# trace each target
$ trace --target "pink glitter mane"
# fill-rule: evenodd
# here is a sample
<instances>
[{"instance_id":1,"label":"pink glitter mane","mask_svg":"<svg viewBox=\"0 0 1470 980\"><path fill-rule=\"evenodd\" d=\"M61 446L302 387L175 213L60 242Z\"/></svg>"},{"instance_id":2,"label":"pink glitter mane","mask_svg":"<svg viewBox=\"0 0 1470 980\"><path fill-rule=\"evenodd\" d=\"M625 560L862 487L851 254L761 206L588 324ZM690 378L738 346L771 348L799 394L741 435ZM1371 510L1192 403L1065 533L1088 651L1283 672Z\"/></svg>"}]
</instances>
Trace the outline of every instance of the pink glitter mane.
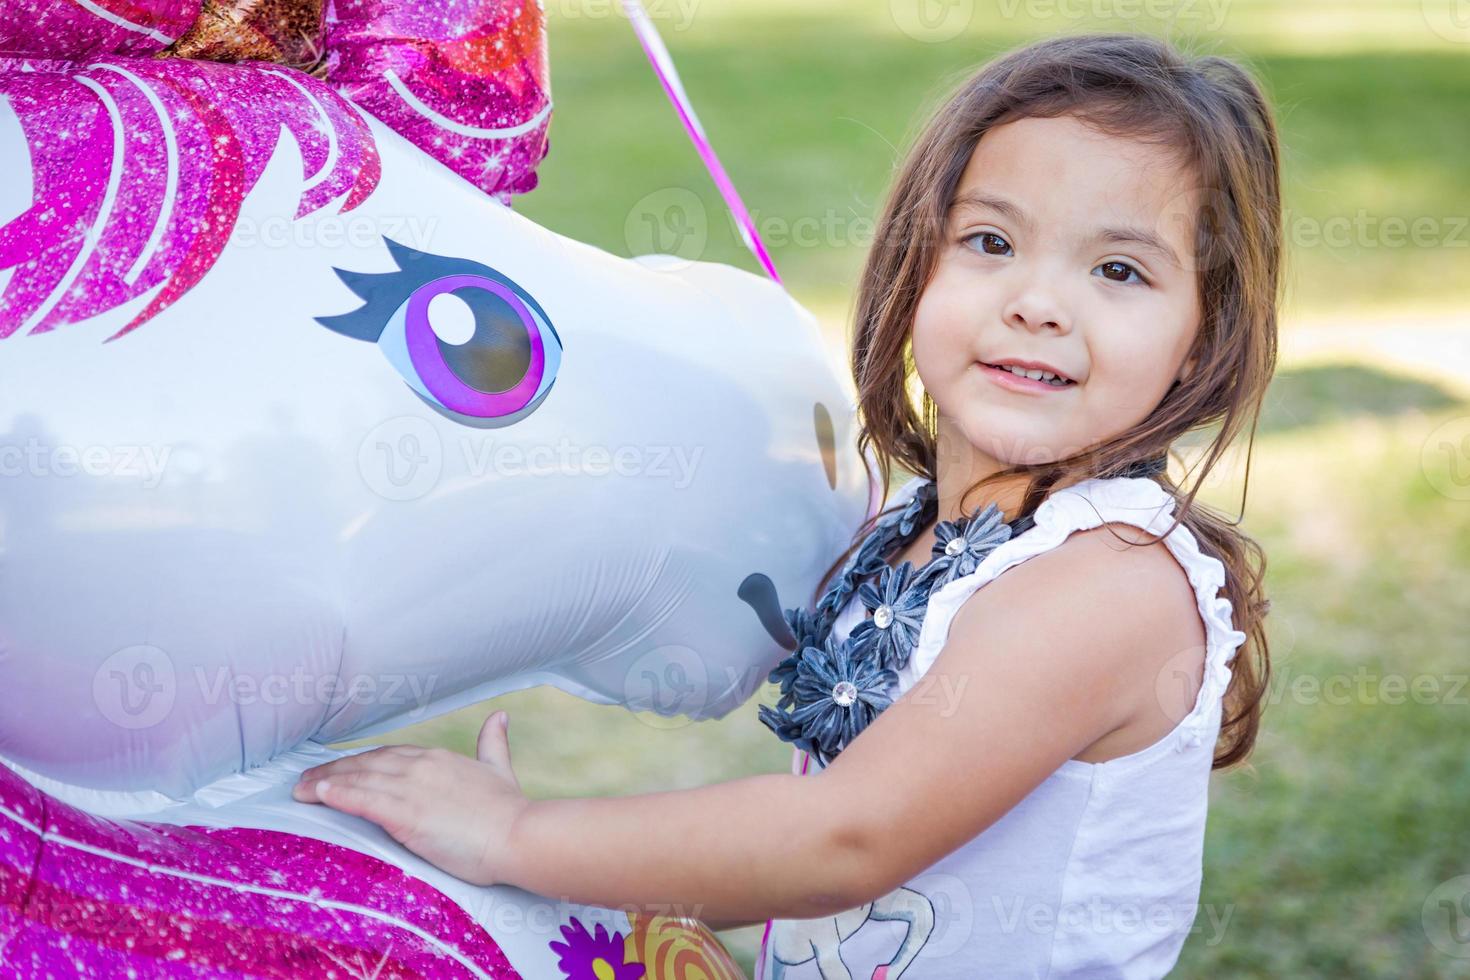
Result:
<instances>
[{"instance_id":1,"label":"pink glitter mane","mask_svg":"<svg viewBox=\"0 0 1470 980\"><path fill-rule=\"evenodd\" d=\"M15 114L30 156L32 206L0 228L0 271L14 270L0 295L0 337L46 332L142 300L142 308L108 339L126 334L173 304L208 272L227 245L243 204L287 130L302 150L303 184L293 219L300 219L340 200L339 213L355 209L373 192L381 176L378 150L358 105L502 203L537 186L535 168L546 152L550 111L541 8L529 0L429 0L395 3L335 0L326 23L329 84L288 68L259 62L228 64L149 57L190 27L200 0L0 0L0 100ZM0 168L25 172L24 162L0 158Z\"/></svg>"},{"instance_id":2,"label":"pink glitter mane","mask_svg":"<svg viewBox=\"0 0 1470 980\"><path fill-rule=\"evenodd\" d=\"M109 339L125 334L171 305L211 268L228 241L246 194L256 183L285 129L301 146L304 182L295 217L313 213L346 193L341 212L355 208L374 190L380 174L376 147L365 122L350 104L312 77L278 67L116 57L82 66L0 63L0 93L17 115L32 157L33 205L0 230L0 268L15 270L0 299L0 339L17 332L40 333L94 316L151 293L147 305Z\"/></svg>"}]
</instances>

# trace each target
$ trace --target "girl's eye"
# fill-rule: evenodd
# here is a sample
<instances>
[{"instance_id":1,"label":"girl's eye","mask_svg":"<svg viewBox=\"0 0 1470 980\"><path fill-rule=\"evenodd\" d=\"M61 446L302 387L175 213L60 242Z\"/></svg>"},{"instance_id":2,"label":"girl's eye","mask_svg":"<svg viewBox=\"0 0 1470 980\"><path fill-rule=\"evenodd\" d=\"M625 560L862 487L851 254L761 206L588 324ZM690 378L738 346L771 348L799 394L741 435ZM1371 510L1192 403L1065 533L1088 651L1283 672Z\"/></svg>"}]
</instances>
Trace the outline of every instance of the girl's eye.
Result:
<instances>
[{"instance_id":1,"label":"girl's eye","mask_svg":"<svg viewBox=\"0 0 1470 980\"><path fill-rule=\"evenodd\" d=\"M1135 267L1127 263L1115 260L1101 264L1096 270L1103 270L1101 276L1115 282L1146 284L1145 280ZM987 232L979 232L962 239L966 243L978 241L978 249L985 254L996 255L1008 255L1012 250L1008 242L998 234Z\"/></svg>"},{"instance_id":2,"label":"girl's eye","mask_svg":"<svg viewBox=\"0 0 1470 980\"><path fill-rule=\"evenodd\" d=\"M1130 275L1136 277L1137 283L1144 283L1145 281L1135 268L1127 263L1115 260L1103 263L1096 268L1103 271L1101 276L1115 282L1126 283L1136 281L1129 278ZM1109 273L1118 273L1117 275Z\"/></svg>"},{"instance_id":3,"label":"girl's eye","mask_svg":"<svg viewBox=\"0 0 1470 980\"><path fill-rule=\"evenodd\" d=\"M967 243L979 239L979 249L986 254L999 255L1009 254L1010 247L1004 238L994 233L981 232L967 236L963 241Z\"/></svg>"}]
</instances>

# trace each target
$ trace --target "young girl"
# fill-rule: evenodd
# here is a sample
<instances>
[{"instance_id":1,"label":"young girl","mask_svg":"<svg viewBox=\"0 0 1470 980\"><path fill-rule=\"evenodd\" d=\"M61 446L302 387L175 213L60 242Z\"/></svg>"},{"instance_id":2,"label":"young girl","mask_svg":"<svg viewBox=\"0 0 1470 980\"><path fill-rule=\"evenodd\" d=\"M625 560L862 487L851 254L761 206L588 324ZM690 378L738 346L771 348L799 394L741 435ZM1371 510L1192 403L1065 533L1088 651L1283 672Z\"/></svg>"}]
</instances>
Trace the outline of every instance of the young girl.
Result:
<instances>
[{"instance_id":1,"label":"young girl","mask_svg":"<svg viewBox=\"0 0 1470 980\"><path fill-rule=\"evenodd\" d=\"M597 906L674 903L718 929L769 920L759 966L766 979L1155 976L1169 971L1190 931L1224 928L1216 909L1196 923L1210 770L1244 761L1253 747L1267 673L1261 552L1252 540L1193 498L1222 452L1255 417L1274 366L1280 255L1279 159L1273 116L1257 85L1235 64L1213 56L1192 60L1146 37L1091 35L1043 41L999 58L963 84L935 113L898 172L861 282L852 359L863 426L858 447L877 457L886 486L895 465L912 473L893 507L861 529L812 610L789 614L800 651L777 669L783 704L762 714L778 734L811 752L793 774L768 774L690 790L605 799L527 800L511 770L503 711L486 720L475 759L409 746L379 748L303 772L296 796L371 818L424 858L473 883L504 883ZM1187 494L1164 471L1171 442L1202 426L1217 429ZM922 385L922 414L910 398L914 374Z\"/></svg>"}]
</instances>

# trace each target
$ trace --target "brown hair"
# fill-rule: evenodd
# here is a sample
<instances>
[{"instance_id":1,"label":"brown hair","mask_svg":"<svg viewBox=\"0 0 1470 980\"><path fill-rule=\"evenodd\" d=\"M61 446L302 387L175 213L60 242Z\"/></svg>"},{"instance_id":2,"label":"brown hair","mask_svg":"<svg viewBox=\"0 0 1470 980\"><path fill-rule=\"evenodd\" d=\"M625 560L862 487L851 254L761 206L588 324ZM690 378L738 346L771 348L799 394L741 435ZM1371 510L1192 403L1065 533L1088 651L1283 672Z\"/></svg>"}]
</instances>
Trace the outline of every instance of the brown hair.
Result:
<instances>
[{"instance_id":1,"label":"brown hair","mask_svg":"<svg viewBox=\"0 0 1470 980\"><path fill-rule=\"evenodd\" d=\"M1248 635L1233 662L1213 768L1223 768L1247 759L1254 745L1270 668L1265 628L1264 552L1238 525L1194 498L1210 471L1248 422L1253 442L1260 406L1274 368L1282 254L1279 147L1272 111L1256 82L1241 67L1219 56L1187 57L1163 41L1124 34L1094 34L1048 39L1002 55L958 86L928 119L899 168L879 220L857 293L852 359L860 422L857 450L876 459L885 500L895 467L936 480L937 408L925 392L920 415L908 390L914 369L909 339L916 308L937 262L953 197L976 143L990 128L1021 118L1072 114L1105 133L1174 147L1193 170L1202 196L1195 234L1195 261L1202 318L1190 355L1196 361L1188 377L1170 389L1148 417L1130 430L1061 460L1012 466L971 486L964 497L995 481L1025 475L1026 487L1016 519L1031 516L1052 488L1088 477L1122 475L1144 461L1166 458L1172 443L1187 432L1219 424L1187 493L1164 473L1155 478L1176 500L1174 527L1182 522L1224 566L1235 626ZM876 515L860 528L847 552L830 566L817 595L871 527Z\"/></svg>"}]
</instances>

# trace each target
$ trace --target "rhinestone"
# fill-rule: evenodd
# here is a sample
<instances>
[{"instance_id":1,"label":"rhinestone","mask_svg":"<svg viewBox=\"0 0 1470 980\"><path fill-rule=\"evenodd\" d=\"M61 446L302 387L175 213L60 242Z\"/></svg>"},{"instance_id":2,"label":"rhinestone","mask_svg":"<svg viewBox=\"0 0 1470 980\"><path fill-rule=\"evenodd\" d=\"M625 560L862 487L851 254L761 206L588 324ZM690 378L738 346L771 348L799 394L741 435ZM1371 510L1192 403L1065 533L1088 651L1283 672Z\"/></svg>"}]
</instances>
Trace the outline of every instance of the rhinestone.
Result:
<instances>
[{"instance_id":1,"label":"rhinestone","mask_svg":"<svg viewBox=\"0 0 1470 980\"><path fill-rule=\"evenodd\" d=\"M878 607L874 612L873 617L874 624L881 629L885 629L889 627L893 619L893 612L891 606L884 604Z\"/></svg>"},{"instance_id":2,"label":"rhinestone","mask_svg":"<svg viewBox=\"0 0 1470 980\"><path fill-rule=\"evenodd\" d=\"M857 699L857 689L852 682L844 680L837 683L832 690L832 698L839 706L846 707L852 705Z\"/></svg>"},{"instance_id":3,"label":"rhinestone","mask_svg":"<svg viewBox=\"0 0 1470 980\"><path fill-rule=\"evenodd\" d=\"M965 541L963 537L954 537L945 546L944 550L947 555L953 557L959 555L965 548Z\"/></svg>"}]
</instances>

